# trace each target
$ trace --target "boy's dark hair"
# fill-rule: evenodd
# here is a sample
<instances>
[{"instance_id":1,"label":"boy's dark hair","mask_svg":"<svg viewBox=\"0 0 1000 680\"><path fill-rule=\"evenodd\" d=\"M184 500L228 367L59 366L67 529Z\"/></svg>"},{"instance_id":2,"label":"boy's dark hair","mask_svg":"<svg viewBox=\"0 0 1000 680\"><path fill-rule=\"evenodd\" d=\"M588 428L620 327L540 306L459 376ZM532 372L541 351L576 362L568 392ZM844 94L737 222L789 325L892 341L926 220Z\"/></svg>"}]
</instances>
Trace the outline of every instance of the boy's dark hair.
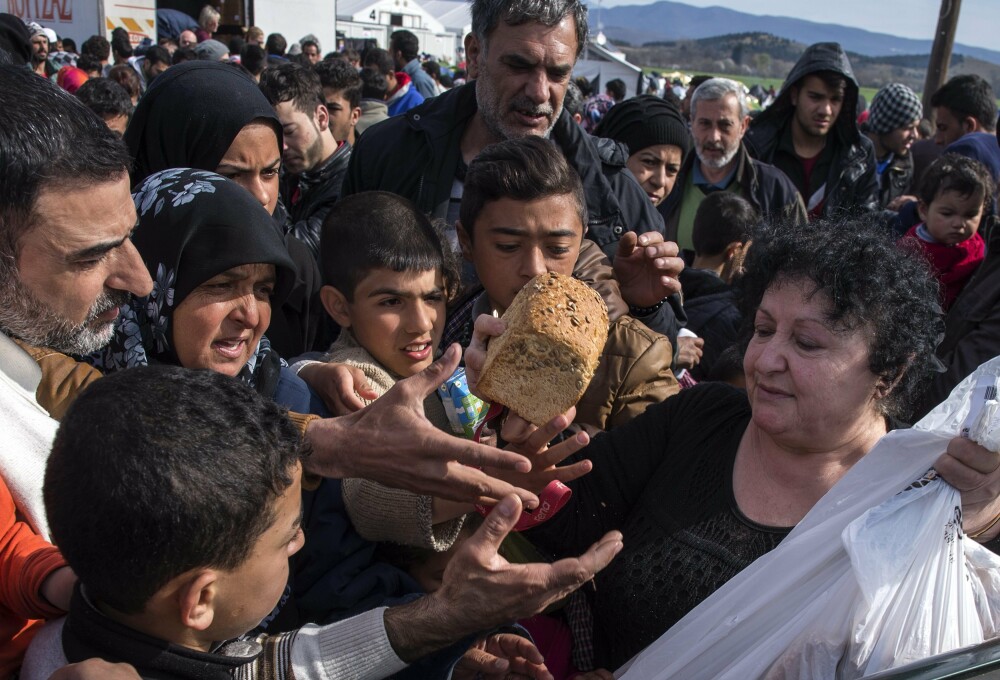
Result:
<instances>
[{"instance_id":1,"label":"boy's dark hair","mask_svg":"<svg viewBox=\"0 0 1000 680\"><path fill-rule=\"evenodd\" d=\"M433 60L429 60L422 63L421 66L422 70L435 81L439 81L441 74L441 68L439 63Z\"/></svg>"},{"instance_id":2,"label":"boy's dark hair","mask_svg":"<svg viewBox=\"0 0 1000 680\"><path fill-rule=\"evenodd\" d=\"M247 44L245 39L240 36L234 36L229 41L227 46L231 55L239 55Z\"/></svg>"},{"instance_id":3,"label":"boy's dark hair","mask_svg":"<svg viewBox=\"0 0 1000 680\"><path fill-rule=\"evenodd\" d=\"M287 46L287 40L279 33L273 33L268 35L265 42L265 50L268 55L284 56Z\"/></svg>"},{"instance_id":4,"label":"boy's dark hair","mask_svg":"<svg viewBox=\"0 0 1000 680\"><path fill-rule=\"evenodd\" d=\"M182 47L175 50L175 51L172 57L172 65L175 65L190 61L198 61L198 56L194 49L190 47Z\"/></svg>"},{"instance_id":5,"label":"boy's dark hair","mask_svg":"<svg viewBox=\"0 0 1000 680\"><path fill-rule=\"evenodd\" d=\"M579 89L583 98L585 99L593 95L593 86L590 80L584 76L578 76L572 79Z\"/></svg>"},{"instance_id":6,"label":"boy's dark hair","mask_svg":"<svg viewBox=\"0 0 1000 680\"><path fill-rule=\"evenodd\" d=\"M933 161L923 173L919 186L918 198L928 206L945 191L954 191L965 197L982 192L984 206L991 205L995 188L993 180L988 169L980 162L965 156L954 153L947 153Z\"/></svg>"},{"instance_id":7,"label":"boy's dark hair","mask_svg":"<svg viewBox=\"0 0 1000 680\"><path fill-rule=\"evenodd\" d=\"M449 74L445 73L439 76L439 83L446 89L451 89L454 85L454 79Z\"/></svg>"},{"instance_id":8,"label":"boy's dark hair","mask_svg":"<svg viewBox=\"0 0 1000 680\"><path fill-rule=\"evenodd\" d=\"M254 44L246 44L240 52L240 62L252 75L257 76L263 73L267 66L267 56L263 49L258 45Z\"/></svg>"},{"instance_id":9,"label":"boy's dark hair","mask_svg":"<svg viewBox=\"0 0 1000 680\"><path fill-rule=\"evenodd\" d=\"M363 66L376 68L382 75L387 75L395 72L395 64L389 52L380 48L372 48L366 52L364 60Z\"/></svg>"},{"instance_id":10,"label":"boy's dark hair","mask_svg":"<svg viewBox=\"0 0 1000 680\"><path fill-rule=\"evenodd\" d=\"M360 73L361 85L361 97L367 99L375 99L381 101L385 100L388 90L388 83L386 77L375 68L367 67L362 69Z\"/></svg>"},{"instance_id":11,"label":"boy's dark hair","mask_svg":"<svg viewBox=\"0 0 1000 680\"><path fill-rule=\"evenodd\" d=\"M440 230L411 201L390 192L370 191L344 197L335 203L321 226L320 259L324 285L331 285L351 301L358 283L373 269L384 268L396 272L442 270L448 299L458 281L456 264Z\"/></svg>"},{"instance_id":12,"label":"boy's dark hair","mask_svg":"<svg viewBox=\"0 0 1000 680\"><path fill-rule=\"evenodd\" d=\"M81 55L77 62L77 67L89 74L92 73L96 73L99 75L94 77L101 77L100 74L104 71L101 62L96 57L89 55Z\"/></svg>"},{"instance_id":13,"label":"boy's dark hair","mask_svg":"<svg viewBox=\"0 0 1000 680\"><path fill-rule=\"evenodd\" d=\"M89 79L75 92L75 96L88 108L102 118L107 117L130 116L133 108L127 92L117 82L102 77Z\"/></svg>"},{"instance_id":14,"label":"boy's dark hair","mask_svg":"<svg viewBox=\"0 0 1000 680\"><path fill-rule=\"evenodd\" d=\"M145 61L151 65L162 64L170 66L172 62L172 56L166 48L158 45L153 45L148 48L144 55Z\"/></svg>"},{"instance_id":15,"label":"boy's dark hair","mask_svg":"<svg viewBox=\"0 0 1000 680\"><path fill-rule=\"evenodd\" d=\"M34 225L33 209L40 192L50 187L69 185L83 187L124 178L131 165L128 151L121 137L110 130L100 118L94 115L76 98L46 79L40 78L28 69L6 66L0 68L0 168L0 270L2 276L7 263L16 261L18 240Z\"/></svg>"},{"instance_id":16,"label":"boy's dark hair","mask_svg":"<svg viewBox=\"0 0 1000 680\"><path fill-rule=\"evenodd\" d=\"M113 53L126 58L132 56L133 52L128 32L123 28L119 27L112 30L111 47Z\"/></svg>"},{"instance_id":17,"label":"boy's dark hair","mask_svg":"<svg viewBox=\"0 0 1000 680\"><path fill-rule=\"evenodd\" d=\"M327 53L323 57L322 61L335 61L339 60L348 61L344 53L336 51L332 51Z\"/></svg>"},{"instance_id":18,"label":"boy's dark hair","mask_svg":"<svg viewBox=\"0 0 1000 680\"><path fill-rule=\"evenodd\" d=\"M100 61L105 61L110 58L111 46L108 40L101 35L93 35L84 41L79 52L81 56L91 56Z\"/></svg>"},{"instance_id":19,"label":"boy's dark hair","mask_svg":"<svg viewBox=\"0 0 1000 680\"><path fill-rule=\"evenodd\" d=\"M626 94L626 86L623 80L617 78L607 82L606 89L613 99L618 102L624 99Z\"/></svg>"},{"instance_id":20,"label":"boy's dark hair","mask_svg":"<svg viewBox=\"0 0 1000 680\"><path fill-rule=\"evenodd\" d=\"M341 53L346 60L351 61L360 61L360 54L355 48L351 47L347 47Z\"/></svg>"},{"instance_id":21,"label":"boy's dark hair","mask_svg":"<svg viewBox=\"0 0 1000 680\"><path fill-rule=\"evenodd\" d=\"M408 63L417 57L419 52L419 41L416 35L407 30L397 30L392 33L390 37L390 52L398 51L401 52L403 60Z\"/></svg>"},{"instance_id":22,"label":"boy's dark hair","mask_svg":"<svg viewBox=\"0 0 1000 680\"><path fill-rule=\"evenodd\" d=\"M341 96L348 101L351 108L359 107L362 94L362 81L358 71L345 60L341 59L323 61L315 65L314 70L319 78L322 88L329 88L340 92Z\"/></svg>"},{"instance_id":23,"label":"boy's dark hair","mask_svg":"<svg viewBox=\"0 0 1000 680\"><path fill-rule=\"evenodd\" d=\"M712 76L706 75L694 75L690 80L687 87L687 91L692 93L702 84L708 80L712 79Z\"/></svg>"},{"instance_id":24,"label":"boy's dark hair","mask_svg":"<svg viewBox=\"0 0 1000 680\"><path fill-rule=\"evenodd\" d=\"M306 47L312 46L316 48L318 53L320 45L314 40L306 40L299 44L304 54L304 52Z\"/></svg>"},{"instance_id":25,"label":"boy's dark hair","mask_svg":"<svg viewBox=\"0 0 1000 680\"><path fill-rule=\"evenodd\" d=\"M117 83L126 90L131 99L137 99L141 93L141 84L138 75L130 65L126 64L119 64L112 67L108 72L107 77Z\"/></svg>"},{"instance_id":26,"label":"boy's dark hair","mask_svg":"<svg viewBox=\"0 0 1000 680\"><path fill-rule=\"evenodd\" d=\"M460 220L470 239L474 238L474 224L486 204L505 198L526 202L553 196L569 195L573 197L579 217L585 232L588 224L586 202L580 177L568 163L560 150L549 140L533 136L509 140L486 147L470 164L467 171L460 209Z\"/></svg>"},{"instance_id":27,"label":"boy's dark hair","mask_svg":"<svg viewBox=\"0 0 1000 680\"><path fill-rule=\"evenodd\" d=\"M140 613L151 597L172 579L199 566L230 570L244 564L260 536L275 522L275 501L292 483L291 467L309 451L298 430L280 407L237 379L215 372L160 365L120 371L95 382L76 399L61 422L45 472L44 499L52 537L92 597L124 613Z\"/></svg>"},{"instance_id":28,"label":"boy's dark hair","mask_svg":"<svg viewBox=\"0 0 1000 680\"><path fill-rule=\"evenodd\" d=\"M957 118L973 117L984 130L992 132L996 129L997 117L997 107L994 92L988 81L975 74L963 74L951 78L933 94L930 101L932 107L944 107L953 112Z\"/></svg>"},{"instance_id":29,"label":"boy's dark hair","mask_svg":"<svg viewBox=\"0 0 1000 680\"><path fill-rule=\"evenodd\" d=\"M722 254L730 243L736 242L745 243L750 232L759 221L759 214L751 204L740 196L730 192L715 192L704 197L697 209L693 223L692 240L695 252L699 256L716 256Z\"/></svg>"},{"instance_id":30,"label":"boy's dark hair","mask_svg":"<svg viewBox=\"0 0 1000 680\"><path fill-rule=\"evenodd\" d=\"M62 38L63 46L64 51L68 53L77 53L77 47L75 41L71 38Z\"/></svg>"},{"instance_id":31,"label":"boy's dark hair","mask_svg":"<svg viewBox=\"0 0 1000 680\"><path fill-rule=\"evenodd\" d=\"M708 377L708 381L723 382L732 382L738 379L744 375L743 364L743 353L739 344L732 344L721 352L712 364Z\"/></svg>"},{"instance_id":32,"label":"boy's dark hair","mask_svg":"<svg viewBox=\"0 0 1000 680\"><path fill-rule=\"evenodd\" d=\"M296 109L312 117L318 106L324 103L322 88L319 77L315 71L298 63L288 62L266 69L261 75L259 87L272 106L285 102L293 102Z\"/></svg>"}]
</instances>

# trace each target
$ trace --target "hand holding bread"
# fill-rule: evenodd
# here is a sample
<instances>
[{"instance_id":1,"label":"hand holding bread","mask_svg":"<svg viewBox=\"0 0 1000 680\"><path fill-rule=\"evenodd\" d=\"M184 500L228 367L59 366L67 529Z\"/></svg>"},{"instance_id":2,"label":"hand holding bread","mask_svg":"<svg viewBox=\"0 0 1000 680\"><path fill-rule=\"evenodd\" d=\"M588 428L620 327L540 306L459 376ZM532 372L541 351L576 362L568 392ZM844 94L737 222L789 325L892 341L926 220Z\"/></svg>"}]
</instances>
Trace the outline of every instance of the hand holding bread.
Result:
<instances>
[{"instance_id":1,"label":"hand holding bread","mask_svg":"<svg viewBox=\"0 0 1000 680\"><path fill-rule=\"evenodd\" d=\"M490 342L481 371L476 374L475 390L484 398L503 405L537 426L547 423L577 403L592 379L607 337L608 327L607 309L599 294L585 284L570 277L549 272L538 276L525 285L501 318L508 329ZM477 331L482 324L477 319Z\"/></svg>"}]
</instances>

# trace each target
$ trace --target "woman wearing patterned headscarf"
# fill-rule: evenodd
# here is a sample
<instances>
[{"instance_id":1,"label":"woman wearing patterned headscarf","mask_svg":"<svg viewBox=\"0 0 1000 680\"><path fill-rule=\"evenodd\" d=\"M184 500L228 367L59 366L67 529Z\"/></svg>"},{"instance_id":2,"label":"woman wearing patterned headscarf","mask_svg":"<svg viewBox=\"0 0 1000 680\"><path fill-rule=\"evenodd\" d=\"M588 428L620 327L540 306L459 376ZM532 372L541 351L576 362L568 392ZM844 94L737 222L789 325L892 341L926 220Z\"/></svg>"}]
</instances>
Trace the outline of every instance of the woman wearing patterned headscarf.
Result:
<instances>
[{"instance_id":1,"label":"woman wearing patterned headscarf","mask_svg":"<svg viewBox=\"0 0 1000 680\"><path fill-rule=\"evenodd\" d=\"M284 405L302 407L302 401L288 401L283 387L290 386L296 399L307 393L303 384L286 370L264 334L270 322L272 305L282 302L295 278L292 262L266 211L242 187L212 172L187 169L172 169L153 174L140 185L134 197L139 220L132 239L154 280L153 292L122 307L114 338L98 361L105 372L157 362L218 371L239 378Z\"/></svg>"}]
</instances>

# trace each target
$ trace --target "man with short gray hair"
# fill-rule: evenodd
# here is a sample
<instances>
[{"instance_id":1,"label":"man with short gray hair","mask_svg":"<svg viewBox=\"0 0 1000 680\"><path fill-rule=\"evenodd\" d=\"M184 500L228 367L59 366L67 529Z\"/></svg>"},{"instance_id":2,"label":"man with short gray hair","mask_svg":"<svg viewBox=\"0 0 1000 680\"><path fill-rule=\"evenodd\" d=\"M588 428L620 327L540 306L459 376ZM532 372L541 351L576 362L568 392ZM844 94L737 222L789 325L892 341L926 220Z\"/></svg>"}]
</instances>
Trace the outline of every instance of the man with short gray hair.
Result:
<instances>
[{"instance_id":1,"label":"man with short gray hair","mask_svg":"<svg viewBox=\"0 0 1000 680\"><path fill-rule=\"evenodd\" d=\"M726 191L738 194L751 203L765 220L803 223L807 221L805 207L801 197L789 179L775 167L750 158L742 141L749 125L749 110L743 85L724 78L712 78L701 84L691 98L691 131L696 153L689 155L677 178L673 191L658 207L666 225L666 237L677 242L681 249L693 251L692 233L695 214L701 201L707 194L717 191Z\"/></svg>"}]
</instances>

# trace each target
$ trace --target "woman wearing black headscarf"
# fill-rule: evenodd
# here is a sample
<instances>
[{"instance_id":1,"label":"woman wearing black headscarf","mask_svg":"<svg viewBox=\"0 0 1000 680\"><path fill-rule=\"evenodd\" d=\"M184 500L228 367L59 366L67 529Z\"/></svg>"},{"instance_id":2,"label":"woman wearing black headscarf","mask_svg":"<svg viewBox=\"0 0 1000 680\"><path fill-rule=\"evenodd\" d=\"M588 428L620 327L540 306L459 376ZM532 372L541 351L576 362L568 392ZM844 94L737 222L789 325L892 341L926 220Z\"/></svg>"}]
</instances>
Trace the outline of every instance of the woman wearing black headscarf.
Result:
<instances>
[{"instance_id":1,"label":"woman wearing black headscarf","mask_svg":"<svg viewBox=\"0 0 1000 680\"><path fill-rule=\"evenodd\" d=\"M626 164L654 204L658 205L671 193L674 183L691 145L689 132L679 110L669 102L654 95L640 95L615 105L604 117L594 132L596 136L608 138L627 144L630 154Z\"/></svg>"},{"instance_id":2,"label":"woman wearing black headscarf","mask_svg":"<svg viewBox=\"0 0 1000 680\"><path fill-rule=\"evenodd\" d=\"M125 139L134 160L132 183L134 189L152 173L171 168L189 167L215 172L243 186L275 219L271 227L280 234L295 265L296 279L269 332L274 345L284 356L295 356L313 348L321 316L318 294L320 280L317 265L306 247L286 232L287 214L279 202L279 178L283 131L273 109L252 79L234 66L221 63L198 61L173 66L157 78L141 100L125 133Z\"/></svg>"},{"instance_id":3,"label":"woman wearing black headscarf","mask_svg":"<svg viewBox=\"0 0 1000 680\"><path fill-rule=\"evenodd\" d=\"M105 372L157 362L218 371L240 379L288 408L308 409L308 390L285 368L264 334L270 323L272 306L283 301L294 281L294 266L266 211L240 186L213 172L187 169L172 169L150 175L133 194L139 220L132 238L155 283L150 295L122 306L114 337L98 361Z\"/></svg>"}]
</instances>

